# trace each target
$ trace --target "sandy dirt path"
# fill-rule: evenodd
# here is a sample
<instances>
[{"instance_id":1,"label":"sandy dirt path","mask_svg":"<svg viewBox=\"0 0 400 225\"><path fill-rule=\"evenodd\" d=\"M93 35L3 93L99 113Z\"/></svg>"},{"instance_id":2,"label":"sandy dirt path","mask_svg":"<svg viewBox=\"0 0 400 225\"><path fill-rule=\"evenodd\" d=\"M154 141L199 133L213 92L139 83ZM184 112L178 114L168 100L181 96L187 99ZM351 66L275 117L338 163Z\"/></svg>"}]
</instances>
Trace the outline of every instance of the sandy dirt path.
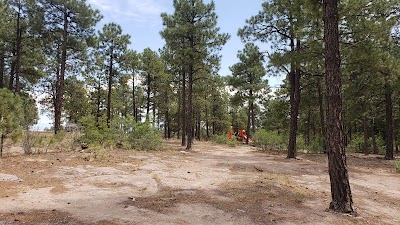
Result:
<instances>
[{"instance_id":1,"label":"sandy dirt path","mask_svg":"<svg viewBox=\"0 0 400 225\"><path fill-rule=\"evenodd\" d=\"M111 151L108 156L93 158L89 155L76 152L64 152L30 156L18 155L9 155L0 160L0 224L197 224L374 224L400 224L400 175L394 171L393 162L384 161L375 157L353 154L348 157L351 183L357 216L336 214L326 210L330 200L329 180L325 155L300 155L298 160L286 160L284 154L259 152L255 148L247 146L227 147L203 142L195 143L193 152L183 152L177 142L165 142L166 150L161 152L143 152L120 150Z\"/></svg>"}]
</instances>

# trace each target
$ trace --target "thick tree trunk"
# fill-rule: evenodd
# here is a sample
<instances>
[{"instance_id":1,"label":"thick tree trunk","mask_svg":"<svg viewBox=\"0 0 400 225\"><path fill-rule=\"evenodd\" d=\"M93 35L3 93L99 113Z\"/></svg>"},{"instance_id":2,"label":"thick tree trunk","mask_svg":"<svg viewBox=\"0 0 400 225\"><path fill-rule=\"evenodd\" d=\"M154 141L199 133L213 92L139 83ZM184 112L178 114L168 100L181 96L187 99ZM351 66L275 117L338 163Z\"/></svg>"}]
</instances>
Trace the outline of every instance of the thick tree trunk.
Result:
<instances>
[{"instance_id":1,"label":"thick tree trunk","mask_svg":"<svg viewBox=\"0 0 400 225\"><path fill-rule=\"evenodd\" d=\"M329 167L329 172L331 187L331 193L332 199L329 208L335 211L342 212L353 212L353 203L348 174L344 143L344 138L342 112L342 91L340 65L339 39L338 24L338 0L323 0L324 10L324 29L325 51L325 59L327 98L327 144Z\"/></svg>"},{"instance_id":2,"label":"thick tree trunk","mask_svg":"<svg viewBox=\"0 0 400 225\"><path fill-rule=\"evenodd\" d=\"M64 83L66 67L67 55L68 28L69 24L67 9L65 7L64 9L64 18L63 37L61 49L61 67L59 75L57 78L55 105L55 116L54 131L56 135L60 130L61 128L61 118L63 105L64 87Z\"/></svg>"},{"instance_id":3,"label":"thick tree trunk","mask_svg":"<svg viewBox=\"0 0 400 225\"><path fill-rule=\"evenodd\" d=\"M297 61L293 61L291 67L291 72L289 73L290 95L290 132L288 148L288 153L287 158L296 158L296 145L297 133L298 125L297 127L299 109L300 103L300 66ZM300 41L296 41L296 51L300 51ZM294 45L294 41L292 38L291 43L291 48L293 52L295 49ZM291 59L294 60L296 59Z\"/></svg>"},{"instance_id":4,"label":"thick tree trunk","mask_svg":"<svg viewBox=\"0 0 400 225\"><path fill-rule=\"evenodd\" d=\"M392 100L392 95L393 91L391 85L387 83L385 85L385 95L386 115L386 150L385 159L388 160L392 160L394 159L394 155L393 148L394 148L393 144L394 140L393 121L393 116L392 109L393 111Z\"/></svg>"}]
</instances>

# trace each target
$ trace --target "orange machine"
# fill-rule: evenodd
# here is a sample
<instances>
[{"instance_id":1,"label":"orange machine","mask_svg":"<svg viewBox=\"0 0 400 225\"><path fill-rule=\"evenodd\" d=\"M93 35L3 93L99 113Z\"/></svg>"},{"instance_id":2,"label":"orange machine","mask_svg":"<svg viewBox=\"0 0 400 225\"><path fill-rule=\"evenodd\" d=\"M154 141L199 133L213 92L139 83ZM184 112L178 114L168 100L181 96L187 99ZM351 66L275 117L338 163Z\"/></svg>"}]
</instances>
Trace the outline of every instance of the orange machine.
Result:
<instances>
[{"instance_id":1,"label":"orange machine","mask_svg":"<svg viewBox=\"0 0 400 225\"><path fill-rule=\"evenodd\" d=\"M242 130L234 129L232 125L231 130L231 131L227 133L228 137L232 140L234 138L236 138L238 142L245 143L248 138L248 143L251 143L252 141L251 139L247 137L247 135L246 130Z\"/></svg>"}]
</instances>

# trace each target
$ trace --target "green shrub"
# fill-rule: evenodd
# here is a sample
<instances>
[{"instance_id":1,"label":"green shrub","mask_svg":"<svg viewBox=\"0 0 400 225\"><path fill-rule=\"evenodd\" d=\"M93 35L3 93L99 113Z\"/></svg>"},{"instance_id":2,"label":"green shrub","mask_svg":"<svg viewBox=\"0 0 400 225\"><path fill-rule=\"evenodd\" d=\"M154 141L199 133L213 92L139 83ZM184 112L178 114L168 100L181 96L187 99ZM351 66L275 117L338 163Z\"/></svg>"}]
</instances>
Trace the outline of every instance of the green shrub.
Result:
<instances>
[{"instance_id":1,"label":"green shrub","mask_svg":"<svg viewBox=\"0 0 400 225\"><path fill-rule=\"evenodd\" d=\"M395 169L397 173L400 173L400 160L396 160L398 161L395 161L394 166L395 164Z\"/></svg>"},{"instance_id":2,"label":"green shrub","mask_svg":"<svg viewBox=\"0 0 400 225\"><path fill-rule=\"evenodd\" d=\"M257 130L252 139L254 144L264 150L270 149L273 150L282 150L286 149L287 141L286 135L278 133L279 132L273 131L267 131L263 129L258 129L260 130Z\"/></svg>"},{"instance_id":3,"label":"green shrub","mask_svg":"<svg viewBox=\"0 0 400 225\"><path fill-rule=\"evenodd\" d=\"M262 148L260 149L265 150L267 149L268 139L268 132L266 130L262 129L258 130L257 130L253 137L253 142L256 146Z\"/></svg>"},{"instance_id":4,"label":"green shrub","mask_svg":"<svg viewBox=\"0 0 400 225\"><path fill-rule=\"evenodd\" d=\"M83 142L90 144L98 144L102 145L109 142L112 137L110 130L107 125L106 118L105 116L100 117L96 123L96 117L91 115L82 118L78 121L84 133L80 139L82 143Z\"/></svg>"},{"instance_id":5,"label":"green shrub","mask_svg":"<svg viewBox=\"0 0 400 225\"><path fill-rule=\"evenodd\" d=\"M363 135L356 135L351 141L349 145L347 146L346 151L351 152L355 152L364 153L364 139ZM384 139L380 136L376 136L376 144L378 148L379 154L385 154L385 143ZM368 142L369 146L371 146L370 149L371 147L370 151L372 151L372 139L370 138L369 137Z\"/></svg>"},{"instance_id":6,"label":"green shrub","mask_svg":"<svg viewBox=\"0 0 400 225\"><path fill-rule=\"evenodd\" d=\"M229 142L229 137L226 135L213 135L211 138L212 141L218 144L227 144L228 140ZM237 140L235 139L234 139L235 141Z\"/></svg>"},{"instance_id":7,"label":"green shrub","mask_svg":"<svg viewBox=\"0 0 400 225\"><path fill-rule=\"evenodd\" d=\"M150 122L147 119L145 123L137 124L133 130L134 131L129 134L129 138L131 145L132 148L140 150L159 150L162 144L162 142L161 133L155 128L151 126Z\"/></svg>"}]
</instances>

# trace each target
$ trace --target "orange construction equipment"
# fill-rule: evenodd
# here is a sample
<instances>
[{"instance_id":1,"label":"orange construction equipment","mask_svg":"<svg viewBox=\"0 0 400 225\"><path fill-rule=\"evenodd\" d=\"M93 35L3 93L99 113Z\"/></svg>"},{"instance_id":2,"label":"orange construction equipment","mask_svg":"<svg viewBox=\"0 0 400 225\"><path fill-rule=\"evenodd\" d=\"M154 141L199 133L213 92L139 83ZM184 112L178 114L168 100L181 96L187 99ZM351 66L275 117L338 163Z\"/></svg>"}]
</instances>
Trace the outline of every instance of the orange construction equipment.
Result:
<instances>
[{"instance_id":1,"label":"orange construction equipment","mask_svg":"<svg viewBox=\"0 0 400 225\"><path fill-rule=\"evenodd\" d=\"M244 143L248 143L245 141L247 140L249 144L250 143L253 141L249 138L247 136L246 130L233 129L235 128L232 125L231 127L231 131L227 133L228 137L232 140L234 138L236 138L238 142Z\"/></svg>"}]
</instances>

